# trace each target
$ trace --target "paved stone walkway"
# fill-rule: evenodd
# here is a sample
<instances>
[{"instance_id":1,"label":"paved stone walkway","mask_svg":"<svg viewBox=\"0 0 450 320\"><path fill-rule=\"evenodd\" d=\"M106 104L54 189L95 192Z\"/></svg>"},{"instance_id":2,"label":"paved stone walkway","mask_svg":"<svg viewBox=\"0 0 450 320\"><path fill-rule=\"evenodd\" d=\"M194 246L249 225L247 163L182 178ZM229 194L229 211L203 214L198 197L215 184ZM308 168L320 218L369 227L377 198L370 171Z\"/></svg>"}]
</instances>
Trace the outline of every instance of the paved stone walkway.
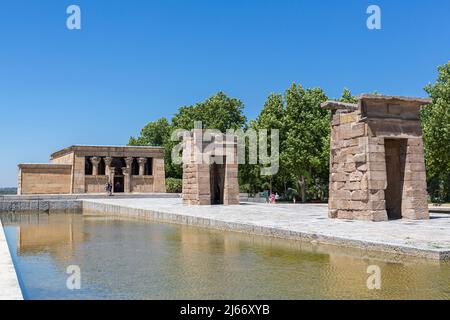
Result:
<instances>
[{"instance_id":1,"label":"paved stone walkway","mask_svg":"<svg viewBox=\"0 0 450 320\"><path fill-rule=\"evenodd\" d=\"M1 220L0 221L0 300L22 300L23 298L14 267L6 240Z\"/></svg>"},{"instance_id":2,"label":"paved stone walkway","mask_svg":"<svg viewBox=\"0 0 450 320\"><path fill-rule=\"evenodd\" d=\"M441 260L450 260L450 215L446 214L432 213L430 220L423 221L403 220L384 222L373 222L327 219L327 206L319 204L297 204L273 205L253 203L245 203L235 206L187 206L182 204L180 199L90 199L84 201L84 207L100 211L104 210L106 215L112 213L124 216L137 216L150 218L202 226L271 235L284 238L314 241L321 243L335 244L372 250L403 254Z\"/></svg>"}]
</instances>

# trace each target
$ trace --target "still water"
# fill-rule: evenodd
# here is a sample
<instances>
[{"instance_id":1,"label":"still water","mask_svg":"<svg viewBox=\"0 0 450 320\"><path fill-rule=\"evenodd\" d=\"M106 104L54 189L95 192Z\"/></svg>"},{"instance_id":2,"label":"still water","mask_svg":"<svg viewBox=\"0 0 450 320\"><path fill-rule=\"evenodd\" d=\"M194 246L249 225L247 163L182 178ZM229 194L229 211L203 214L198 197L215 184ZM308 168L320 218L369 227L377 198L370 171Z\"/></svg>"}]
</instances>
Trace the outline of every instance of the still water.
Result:
<instances>
[{"instance_id":1,"label":"still water","mask_svg":"<svg viewBox=\"0 0 450 320\"><path fill-rule=\"evenodd\" d=\"M1 215L7 239L25 299L347 299L450 299L450 264L424 260L408 260L355 251L331 246L327 247L265 237L176 225L93 216L62 214ZM372 265L379 266L381 273L381 290L369 290L367 286L367 268ZM79 266L81 273L81 290L68 290L66 283L69 276L66 272L68 266Z\"/></svg>"}]
</instances>

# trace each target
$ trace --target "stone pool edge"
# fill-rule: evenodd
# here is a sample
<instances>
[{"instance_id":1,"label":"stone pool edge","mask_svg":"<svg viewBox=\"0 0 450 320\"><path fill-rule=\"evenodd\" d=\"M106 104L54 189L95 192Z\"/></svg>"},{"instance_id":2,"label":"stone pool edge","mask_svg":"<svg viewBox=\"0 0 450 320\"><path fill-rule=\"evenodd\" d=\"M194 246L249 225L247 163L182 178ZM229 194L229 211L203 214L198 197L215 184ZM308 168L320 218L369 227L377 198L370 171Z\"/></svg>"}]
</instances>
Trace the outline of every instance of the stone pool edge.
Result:
<instances>
[{"instance_id":1,"label":"stone pool edge","mask_svg":"<svg viewBox=\"0 0 450 320\"><path fill-rule=\"evenodd\" d=\"M23 300L23 295L19 283L15 268L9 249L1 220L0 221L0 300Z\"/></svg>"},{"instance_id":2,"label":"stone pool edge","mask_svg":"<svg viewBox=\"0 0 450 320\"><path fill-rule=\"evenodd\" d=\"M381 242L360 240L329 235L319 233L299 231L270 227L256 225L243 222L229 222L221 220L209 218L192 216L171 212L156 210L136 208L114 204L96 202L87 200L82 200L82 212L111 216L148 220L166 223L171 223L210 228L218 230L230 231L265 236L269 236L283 239L318 243L319 244L334 245L391 254L399 254L407 256L443 261L450 261L450 250L432 249L424 249L411 246Z\"/></svg>"}]
</instances>

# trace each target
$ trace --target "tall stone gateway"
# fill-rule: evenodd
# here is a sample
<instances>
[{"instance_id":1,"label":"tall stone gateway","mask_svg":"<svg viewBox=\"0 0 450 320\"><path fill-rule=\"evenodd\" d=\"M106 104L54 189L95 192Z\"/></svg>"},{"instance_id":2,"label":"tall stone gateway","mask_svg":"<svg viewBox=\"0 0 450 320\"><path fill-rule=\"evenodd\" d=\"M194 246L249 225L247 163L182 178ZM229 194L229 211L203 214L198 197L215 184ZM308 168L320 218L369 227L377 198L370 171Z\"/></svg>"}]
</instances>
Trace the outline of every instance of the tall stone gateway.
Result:
<instances>
[{"instance_id":1,"label":"tall stone gateway","mask_svg":"<svg viewBox=\"0 0 450 320\"><path fill-rule=\"evenodd\" d=\"M182 195L183 203L193 205L214 205L218 204L229 205L239 204L238 166L237 161L237 150L236 137L227 135L217 132L204 131L201 129L195 129L185 135L183 141L183 176Z\"/></svg>"},{"instance_id":2,"label":"tall stone gateway","mask_svg":"<svg viewBox=\"0 0 450 320\"><path fill-rule=\"evenodd\" d=\"M359 97L357 104L353 104L330 101L323 103L322 107L332 109L332 122L330 155L329 218L380 221L405 218L410 219L429 219L427 200L426 181L422 133L419 115L421 106L432 102L428 99L365 94Z\"/></svg>"}]
</instances>

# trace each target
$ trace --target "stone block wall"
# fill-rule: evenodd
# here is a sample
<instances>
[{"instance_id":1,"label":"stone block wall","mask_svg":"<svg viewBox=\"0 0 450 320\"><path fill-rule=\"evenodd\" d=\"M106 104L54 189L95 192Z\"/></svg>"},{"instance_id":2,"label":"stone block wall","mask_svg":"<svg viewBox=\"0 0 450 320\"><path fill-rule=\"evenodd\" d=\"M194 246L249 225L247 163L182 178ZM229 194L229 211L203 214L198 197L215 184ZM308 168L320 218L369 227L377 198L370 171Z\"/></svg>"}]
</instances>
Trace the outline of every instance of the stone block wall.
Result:
<instances>
[{"instance_id":1,"label":"stone block wall","mask_svg":"<svg viewBox=\"0 0 450 320\"><path fill-rule=\"evenodd\" d=\"M426 104L426 101L407 98L390 97L367 95L360 98L359 104L350 104L334 102L328 102L322 105L332 109L332 122L330 150L329 205L329 218L350 219L376 221L385 221L392 217L394 211L398 209L400 218L417 219L429 219L427 198L423 143L419 117L420 105ZM387 141L399 145L394 147L396 163L388 163L385 145ZM391 194L398 192L398 196Z\"/></svg>"},{"instance_id":2,"label":"stone block wall","mask_svg":"<svg viewBox=\"0 0 450 320\"><path fill-rule=\"evenodd\" d=\"M198 205L199 197L198 199L198 194L197 171L194 164L183 164L182 188L182 198L184 203L191 205Z\"/></svg>"},{"instance_id":3,"label":"stone block wall","mask_svg":"<svg viewBox=\"0 0 450 320\"><path fill-rule=\"evenodd\" d=\"M165 168L164 159L162 158L153 158L153 190L152 192L166 193L165 176ZM133 175L133 179L135 178Z\"/></svg>"},{"instance_id":4,"label":"stone block wall","mask_svg":"<svg viewBox=\"0 0 450 320\"><path fill-rule=\"evenodd\" d=\"M70 153L68 154L67 154L58 158L51 159L50 162L50 163L57 164L68 164L72 165L74 160L74 153Z\"/></svg>"},{"instance_id":5,"label":"stone block wall","mask_svg":"<svg viewBox=\"0 0 450 320\"><path fill-rule=\"evenodd\" d=\"M183 190L182 195L183 203L191 205L211 205L210 184L210 176L209 165L203 164L204 165L196 164L183 164L183 185L182 183Z\"/></svg>"},{"instance_id":6,"label":"stone block wall","mask_svg":"<svg viewBox=\"0 0 450 320\"><path fill-rule=\"evenodd\" d=\"M70 165L42 164L23 164L19 166L19 182L18 195L39 194L66 194L70 193L70 186L72 166Z\"/></svg>"},{"instance_id":7,"label":"stone block wall","mask_svg":"<svg viewBox=\"0 0 450 320\"><path fill-rule=\"evenodd\" d=\"M109 177L105 175L101 175L103 176L86 176L85 179L85 187L86 193L106 193L105 188L106 183L109 181Z\"/></svg>"},{"instance_id":8,"label":"stone block wall","mask_svg":"<svg viewBox=\"0 0 450 320\"><path fill-rule=\"evenodd\" d=\"M154 192L153 190L154 185L153 182L154 178L150 176L132 176L131 186L132 192L141 193L149 193Z\"/></svg>"},{"instance_id":9,"label":"stone block wall","mask_svg":"<svg viewBox=\"0 0 450 320\"><path fill-rule=\"evenodd\" d=\"M367 134L367 124L358 122L361 118L358 111L338 110L332 114L332 135L330 153L331 166L330 175L329 217L333 218L348 219L355 219L377 221L387 220L387 214L384 205L384 176L385 172L384 161L380 167L376 161L373 168L378 167L381 171L372 171L368 169L380 155L376 153L370 153L370 150L377 151L384 149L383 145L376 144L376 140L370 140ZM382 192L378 192L381 188Z\"/></svg>"},{"instance_id":10,"label":"stone block wall","mask_svg":"<svg viewBox=\"0 0 450 320\"><path fill-rule=\"evenodd\" d=\"M225 157L224 169L223 204L228 205L239 204L238 164L235 163L237 158L236 153L236 143L227 144L226 142L222 142L219 148L206 147L206 145L194 135L184 137L183 144L183 170L182 193L183 203L191 205L212 205L212 186L211 167L210 159L214 156L223 156L232 152L233 156Z\"/></svg>"},{"instance_id":11,"label":"stone block wall","mask_svg":"<svg viewBox=\"0 0 450 320\"><path fill-rule=\"evenodd\" d=\"M225 178L224 201L225 204L239 204L240 202L239 190L238 177L238 164L226 164Z\"/></svg>"},{"instance_id":12,"label":"stone block wall","mask_svg":"<svg viewBox=\"0 0 450 320\"><path fill-rule=\"evenodd\" d=\"M72 175L72 188L71 192L77 194L84 193L86 192L85 185L86 187L85 180L85 157L80 155L74 154L74 161Z\"/></svg>"},{"instance_id":13,"label":"stone block wall","mask_svg":"<svg viewBox=\"0 0 450 320\"><path fill-rule=\"evenodd\" d=\"M402 213L403 217L411 219L428 219L429 217L428 202L427 201L428 195L426 190L427 186L426 181L426 175L424 159L424 152L423 141L420 137L408 139L407 144L406 160L404 172L404 180L402 200Z\"/></svg>"}]
</instances>

